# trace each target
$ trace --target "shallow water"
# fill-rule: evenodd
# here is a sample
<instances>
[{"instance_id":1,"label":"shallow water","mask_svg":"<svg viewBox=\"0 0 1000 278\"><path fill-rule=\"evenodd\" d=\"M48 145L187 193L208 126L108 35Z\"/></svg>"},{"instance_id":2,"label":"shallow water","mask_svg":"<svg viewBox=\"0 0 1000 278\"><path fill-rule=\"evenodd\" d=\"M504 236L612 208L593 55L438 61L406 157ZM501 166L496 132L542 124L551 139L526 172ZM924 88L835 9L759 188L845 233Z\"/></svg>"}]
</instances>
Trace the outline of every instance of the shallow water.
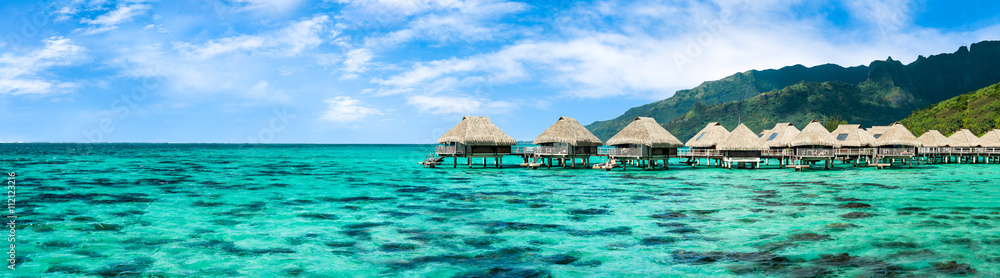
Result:
<instances>
[{"instance_id":1,"label":"shallow water","mask_svg":"<svg viewBox=\"0 0 1000 278\"><path fill-rule=\"evenodd\" d=\"M683 166L674 161L670 170L601 171L588 169L450 168L427 169L416 165L434 146L326 145L40 144L0 144L0 171L17 173L17 270L11 272L25 277L128 276L180 277L257 276L364 277L378 276L439 277L466 276L555 277L713 276L866 276L967 274L985 277L1000 276L1000 190L997 186L1000 165L930 165L884 170L837 165L836 170L796 172L786 169L732 170ZM505 161L513 166L519 161L512 157Z\"/></svg>"}]
</instances>

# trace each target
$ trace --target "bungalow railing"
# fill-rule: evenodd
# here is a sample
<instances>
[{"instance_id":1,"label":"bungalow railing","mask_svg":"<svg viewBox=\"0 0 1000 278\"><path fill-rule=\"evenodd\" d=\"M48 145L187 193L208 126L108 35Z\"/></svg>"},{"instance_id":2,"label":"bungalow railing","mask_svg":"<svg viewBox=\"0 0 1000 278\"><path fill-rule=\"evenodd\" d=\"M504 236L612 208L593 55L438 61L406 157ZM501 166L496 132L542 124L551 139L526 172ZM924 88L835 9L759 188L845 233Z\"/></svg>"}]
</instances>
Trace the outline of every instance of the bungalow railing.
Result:
<instances>
[{"instance_id":1,"label":"bungalow railing","mask_svg":"<svg viewBox=\"0 0 1000 278\"><path fill-rule=\"evenodd\" d=\"M918 149L918 152L922 154L937 154L942 153L942 148L938 147L922 147Z\"/></svg>"},{"instance_id":2,"label":"bungalow railing","mask_svg":"<svg viewBox=\"0 0 1000 278\"><path fill-rule=\"evenodd\" d=\"M513 154L530 154L535 153L537 147L527 146L513 146L511 150L512 155Z\"/></svg>"},{"instance_id":3,"label":"bungalow railing","mask_svg":"<svg viewBox=\"0 0 1000 278\"><path fill-rule=\"evenodd\" d=\"M533 153L541 155L569 155L569 146L540 146L535 148Z\"/></svg>"},{"instance_id":4,"label":"bungalow railing","mask_svg":"<svg viewBox=\"0 0 1000 278\"><path fill-rule=\"evenodd\" d=\"M918 150L922 154L933 154L956 155L1000 155L1000 148L962 148L940 147L923 147Z\"/></svg>"},{"instance_id":5,"label":"bungalow railing","mask_svg":"<svg viewBox=\"0 0 1000 278\"><path fill-rule=\"evenodd\" d=\"M465 153L465 149L464 147L454 146L436 146L435 153L440 154L463 154Z\"/></svg>"},{"instance_id":6,"label":"bungalow railing","mask_svg":"<svg viewBox=\"0 0 1000 278\"><path fill-rule=\"evenodd\" d=\"M914 156L916 148L880 148L878 152L879 156Z\"/></svg>"},{"instance_id":7,"label":"bungalow railing","mask_svg":"<svg viewBox=\"0 0 1000 278\"><path fill-rule=\"evenodd\" d=\"M762 151L761 155L764 156L778 157L779 156L790 156L792 155L792 151L787 149L782 149L780 150L766 150Z\"/></svg>"},{"instance_id":8,"label":"bungalow railing","mask_svg":"<svg viewBox=\"0 0 1000 278\"><path fill-rule=\"evenodd\" d=\"M719 150L709 149L678 149L678 156L691 156L704 157L719 156L723 156L723 152Z\"/></svg>"},{"instance_id":9,"label":"bungalow railing","mask_svg":"<svg viewBox=\"0 0 1000 278\"><path fill-rule=\"evenodd\" d=\"M869 156L875 153L875 149L871 148L863 148L859 149L835 149L835 155L838 156Z\"/></svg>"},{"instance_id":10,"label":"bungalow railing","mask_svg":"<svg viewBox=\"0 0 1000 278\"><path fill-rule=\"evenodd\" d=\"M974 148L955 147L952 147L948 148L942 148L942 152L952 154L971 154L975 153Z\"/></svg>"},{"instance_id":11,"label":"bungalow railing","mask_svg":"<svg viewBox=\"0 0 1000 278\"><path fill-rule=\"evenodd\" d=\"M599 156L605 156L609 154L611 150L615 149L615 147L601 146L599 146L597 151Z\"/></svg>"},{"instance_id":12,"label":"bungalow railing","mask_svg":"<svg viewBox=\"0 0 1000 278\"><path fill-rule=\"evenodd\" d=\"M834 149L797 149L795 152L797 157L830 157L834 156Z\"/></svg>"},{"instance_id":13,"label":"bungalow railing","mask_svg":"<svg viewBox=\"0 0 1000 278\"><path fill-rule=\"evenodd\" d=\"M644 148L614 148L612 149L608 149L608 155L614 157L639 157L643 156L644 152Z\"/></svg>"}]
</instances>

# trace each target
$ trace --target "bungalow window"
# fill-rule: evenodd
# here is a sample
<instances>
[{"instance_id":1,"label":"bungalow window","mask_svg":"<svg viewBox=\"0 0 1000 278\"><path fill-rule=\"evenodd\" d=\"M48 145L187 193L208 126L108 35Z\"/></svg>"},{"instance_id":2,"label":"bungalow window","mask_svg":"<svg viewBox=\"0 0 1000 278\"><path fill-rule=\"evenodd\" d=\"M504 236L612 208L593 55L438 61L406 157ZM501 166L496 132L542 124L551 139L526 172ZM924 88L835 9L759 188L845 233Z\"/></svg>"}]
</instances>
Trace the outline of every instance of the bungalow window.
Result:
<instances>
[{"instance_id":1,"label":"bungalow window","mask_svg":"<svg viewBox=\"0 0 1000 278\"><path fill-rule=\"evenodd\" d=\"M704 132L700 134L696 140L697 141L698 141L708 132Z\"/></svg>"},{"instance_id":2,"label":"bungalow window","mask_svg":"<svg viewBox=\"0 0 1000 278\"><path fill-rule=\"evenodd\" d=\"M766 140L769 141L773 141L776 137L778 134L779 133L774 133Z\"/></svg>"},{"instance_id":3,"label":"bungalow window","mask_svg":"<svg viewBox=\"0 0 1000 278\"><path fill-rule=\"evenodd\" d=\"M840 134L837 136L837 140L842 141L846 140L848 138L849 134Z\"/></svg>"}]
</instances>

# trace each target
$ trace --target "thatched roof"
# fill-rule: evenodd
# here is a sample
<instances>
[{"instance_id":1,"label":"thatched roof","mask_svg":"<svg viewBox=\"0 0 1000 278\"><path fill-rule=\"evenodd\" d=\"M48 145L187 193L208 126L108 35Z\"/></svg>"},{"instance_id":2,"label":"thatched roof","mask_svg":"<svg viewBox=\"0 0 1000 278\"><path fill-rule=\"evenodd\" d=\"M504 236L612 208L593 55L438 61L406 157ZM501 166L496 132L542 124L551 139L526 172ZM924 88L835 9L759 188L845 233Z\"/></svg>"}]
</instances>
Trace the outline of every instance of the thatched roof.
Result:
<instances>
[{"instance_id":1,"label":"thatched roof","mask_svg":"<svg viewBox=\"0 0 1000 278\"><path fill-rule=\"evenodd\" d=\"M763 136L761 137L769 147L775 148L778 147L787 147L789 142L801 132L790 123L777 123L772 129L765 131Z\"/></svg>"},{"instance_id":2,"label":"thatched roof","mask_svg":"<svg viewBox=\"0 0 1000 278\"><path fill-rule=\"evenodd\" d=\"M607 141L607 145L623 145L630 144L643 145L655 148L677 148L683 146L679 140L668 131L657 123L654 118L644 117L636 117L631 123Z\"/></svg>"},{"instance_id":3,"label":"thatched roof","mask_svg":"<svg viewBox=\"0 0 1000 278\"><path fill-rule=\"evenodd\" d=\"M515 140L500 129L490 121L488 117L472 116L465 116L460 123L447 132L438 139L438 143L459 143L467 145L484 146L511 146L516 144Z\"/></svg>"},{"instance_id":4,"label":"thatched roof","mask_svg":"<svg viewBox=\"0 0 1000 278\"><path fill-rule=\"evenodd\" d=\"M874 137L873 138L877 139L891 128L891 126L873 126L871 127L866 129L866 133L867 132Z\"/></svg>"},{"instance_id":5,"label":"thatched roof","mask_svg":"<svg viewBox=\"0 0 1000 278\"><path fill-rule=\"evenodd\" d=\"M574 146L600 146L604 144L594 135L577 121L573 118L567 117L560 117L555 123L534 139L533 144L556 143L565 143Z\"/></svg>"},{"instance_id":6,"label":"thatched roof","mask_svg":"<svg viewBox=\"0 0 1000 278\"><path fill-rule=\"evenodd\" d=\"M839 147L838 142L824 126L816 120L813 120L796 136L789 143L789 147L808 146L824 146Z\"/></svg>"},{"instance_id":7,"label":"thatched roof","mask_svg":"<svg viewBox=\"0 0 1000 278\"><path fill-rule=\"evenodd\" d=\"M979 140L980 146L988 148L1000 148L1000 129L993 129L982 136Z\"/></svg>"},{"instance_id":8,"label":"thatched roof","mask_svg":"<svg viewBox=\"0 0 1000 278\"><path fill-rule=\"evenodd\" d=\"M686 143L685 146L695 148L712 148L727 137L730 132L717 122L712 122L707 125Z\"/></svg>"},{"instance_id":9,"label":"thatched roof","mask_svg":"<svg viewBox=\"0 0 1000 278\"><path fill-rule=\"evenodd\" d=\"M920 147L921 143L917 139L905 126L897 122L893 125L880 137L876 139L873 145L877 147L898 145Z\"/></svg>"},{"instance_id":10,"label":"thatched roof","mask_svg":"<svg viewBox=\"0 0 1000 278\"><path fill-rule=\"evenodd\" d=\"M831 134L841 147L869 147L875 142L875 138L857 124L842 124L835 130Z\"/></svg>"},{"instance_id":11,"label":"thatched roof","mask_svg":"<svg viewBox=\"0 0 1000 278\"><path fill-rule=\"evenodd\" d=\"M948 138L936 130L928 130L928 131L919 137L918 136L918 141L925 147L943 147L947 145Z\"/></svg>"},{"instance_id":12,"label":"thatched roof","mask_svg":"<svg viewBox=\"0 0 1000 278\"><path fill-rule=\"evenodd\" d=\"M977 147L979 144L979 138L973 134L970 130L966 129L962 129L957 131L950 136L948 138L946 146L951 147Z\"/></svg>"},{"instance_id":13,"label":"thatched roof","mask_svg":"<svg viewBox=\"0 0 1000 278\"><path fill-rule=\"evenodd\" d=\"M768 150L769 146L751 130L743 124L741 124L731 132L721 142L717 144L716 149L730 151L759 151Z\"/></svg>"}]
</instances>

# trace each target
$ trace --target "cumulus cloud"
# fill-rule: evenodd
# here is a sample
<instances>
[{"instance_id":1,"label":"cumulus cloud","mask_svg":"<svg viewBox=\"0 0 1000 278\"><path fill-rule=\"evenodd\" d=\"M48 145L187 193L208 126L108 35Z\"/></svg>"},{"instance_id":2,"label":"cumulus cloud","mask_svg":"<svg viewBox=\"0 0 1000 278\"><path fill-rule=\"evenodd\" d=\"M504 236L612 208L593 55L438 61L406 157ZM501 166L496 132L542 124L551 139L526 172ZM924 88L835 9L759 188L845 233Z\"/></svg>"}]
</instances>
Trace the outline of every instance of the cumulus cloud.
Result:
<instances>
[{"instance_id":1,"label":"cumulus cloud","mask_svg":"<svg viewBox=\"0 0 1000 278\"><path fill-rule=\"evenodd\" d=\"M379 110L365 106L358 100L347 96L346 96L340 96L323 100L328 104L328 108L320 118L322 120L337 123L346 123L355 122L369 116L376 115L382 115L383 113Z\"/></svg>"},{"instance_id":2,"label":"cumulus cloud","mask_svg":"<svg viewBox=\"0 0 1000 278\"><path fill-rule=\"evenodd\" d=\"M63 92L78 86L74 83L48 79L42 76L46 71L53 68L77 64L84 59L85 48L74 43L70 39L62 37L52 37L44 40L44 46L40 49L21 55L16 55L9 53L0 56L0 94L20 95L25 94L45 94Z\"/></svg>"}]
</instances>

